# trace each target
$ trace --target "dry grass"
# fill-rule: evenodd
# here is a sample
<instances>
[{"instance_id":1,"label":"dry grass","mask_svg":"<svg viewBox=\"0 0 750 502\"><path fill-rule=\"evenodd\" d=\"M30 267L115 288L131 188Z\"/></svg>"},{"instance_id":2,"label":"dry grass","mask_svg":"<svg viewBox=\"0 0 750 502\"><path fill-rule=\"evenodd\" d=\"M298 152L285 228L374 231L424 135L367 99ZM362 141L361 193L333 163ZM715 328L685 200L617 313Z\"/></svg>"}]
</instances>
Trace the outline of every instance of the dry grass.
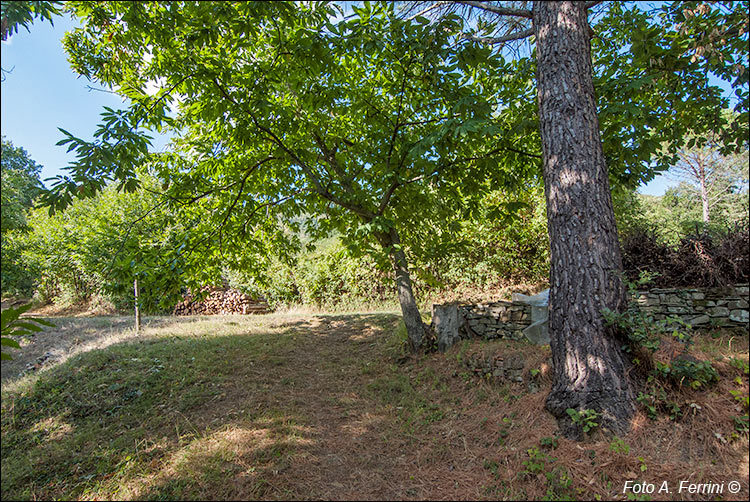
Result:
<instances>
[{"instance_id":1,"label":"dry grass","mask_svg":"<svg viewBox=\"0 0 750 502\"><path fill-rule=\"evenodd\" d=\"M730 391L748 392L748 376L727 361L729 356L747 361L747 338L709 337L699 344L699 356L715 360L722 380L706 392L671 388L669 398L684 405L683 416L674 421L665 415L653 421L641 413L635 418L632 432L619 441L594 435L582 444L556 437L556 423L542 408L551 383L549 349L511 341L465 343L444 354L433 354L399 364L398 316L383 314L360 315L278 315L251 317L153 319L138 339L113 325L112 344L93 346L62 363L2 389L2 498L149 499L434 499L628 499L622 488L627 480L669 484L674 493L650 495L653 500L708 499L717 497L675 493L680 481L742 482L740 494L723 497L746 499L748 492L747 434L735 434L734 416L743 413ZM536 383L536 392L525 383L489 382L471 374L462 361L476 353L521 353L526 361L524 377Z\"/></svg>"}]
</instances>

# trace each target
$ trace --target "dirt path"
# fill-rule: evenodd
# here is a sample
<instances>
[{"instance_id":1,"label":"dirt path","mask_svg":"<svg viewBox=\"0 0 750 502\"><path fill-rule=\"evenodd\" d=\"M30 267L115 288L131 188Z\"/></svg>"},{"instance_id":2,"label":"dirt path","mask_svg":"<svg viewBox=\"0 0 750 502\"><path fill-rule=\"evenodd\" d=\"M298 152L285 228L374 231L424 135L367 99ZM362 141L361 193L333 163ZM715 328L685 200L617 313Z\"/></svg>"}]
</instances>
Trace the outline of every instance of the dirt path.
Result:
<instances>
[{"instance_id":1,"label":"dirt path","mask_svg":"<svg viewBox=\"0 0 750 502\"><path fill-rule=\"evenodd\" d=\"M419 460L409 448L410 440L398 433L396 410L374 401L366 392L374 377L365 371L365 363L372 360L376 340L384 338L384 331L389 325L394 330L398 319L371 319L366 316L356 318L314 319L300 326L306 333L290 356L281 377L294 378L296 384L287 390L274 392L280 404L287 409L292 402L312 431L310 448L288 469L269 481L272 486L284 487L284 491L275 495L297 499L310 497L333 500L426 498L420 487L425 480L418 479Z\"/></svg>"},{"instance_id":2,"label":"dirt path","mask_svg":"<svg viewBox=\"0 0 750 502\"><path fill-rule=\"evenodd\" d=\"M424 379L421 365L398 366L393 359L384 356L383 345L389 331L396 328L399 318L393 315L310 316L290 322L278 322L274 326L299 335L292 347L280 354L274 364L248 366L223 402L214 403L197 426L215 421L217 417L242 415L250 408L266 414L278 413L276 425L255 421L241 421L222 433L239 447L232 462L223 468L241 471L218 495L213 491L200 492L201 496L229 499L258 499L390 500L409 499L445 500L486 498L485 487L492 483L491 474L484 466L485 459L498 450L495 433L489 430L484 406L467 411L458 396L466 393L462 381L433 374L427 379L433 388L421 398L411 386ZM442 402L433 422L419 413L441 399L456 405L454 409ZM163 483L156 483L138 497L158 498L169 492ZM263 430L263 440L244 441L249 431L256 434ZM167 482L178 485L183 481L178 473ZM444 357L430 357L432 364L447 363ZM443 385L444 397L433 387ZM260 386L249 390L249 381Z\"/></svg>"}]
</instances>

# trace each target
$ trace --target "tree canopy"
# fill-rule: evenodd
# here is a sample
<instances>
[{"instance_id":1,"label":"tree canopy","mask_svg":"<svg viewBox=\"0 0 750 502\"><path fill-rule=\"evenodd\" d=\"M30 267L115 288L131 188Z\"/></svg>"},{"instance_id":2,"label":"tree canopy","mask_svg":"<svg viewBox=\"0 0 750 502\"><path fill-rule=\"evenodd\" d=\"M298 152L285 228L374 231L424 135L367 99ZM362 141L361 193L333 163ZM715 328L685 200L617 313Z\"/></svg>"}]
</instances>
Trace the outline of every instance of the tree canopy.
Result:
<instances>
[{"instance_id":1,"label":"tree canopy","mask_svg":"<svg viewBox=\"0 0 750 502\"><path fill-rule=\"evenodd\" d=\"M39 177L42 167L35 162L24 149L15 146L3 136L0 169L0 244L2 291L17 292L19 287L24 288L30 284L30 279L23 267L18 263L21 250L14 236L26 232L29 228L27 220L28 214L41 188L41 183Z\"/></svg>"},{"instance_id":2,"label":"tree canopy","mask_svg":"<svg viewBox=\"0 0 750 502\"><path fill-rule=\"evenodd\" d=\"M3 232L24 228L26 224L26 212L32 207L34 198L39 193L41 186L39 178L42 166L38 165L23 148L16 147L3 136L2 141L2 157L0 169L2 184L2 189L0 193L2 212L0 218L0 227Z\"/></svg>"}]
</instances>

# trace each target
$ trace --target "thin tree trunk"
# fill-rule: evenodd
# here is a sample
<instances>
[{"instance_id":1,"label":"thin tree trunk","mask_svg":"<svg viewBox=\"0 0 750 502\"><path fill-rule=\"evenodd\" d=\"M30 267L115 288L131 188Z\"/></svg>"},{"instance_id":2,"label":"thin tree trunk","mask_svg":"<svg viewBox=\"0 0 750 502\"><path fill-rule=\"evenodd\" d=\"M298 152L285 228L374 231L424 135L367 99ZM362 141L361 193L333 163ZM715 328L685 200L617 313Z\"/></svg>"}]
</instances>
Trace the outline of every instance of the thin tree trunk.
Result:
<instances>
[{"instance_id":1,"label":"thin tree trunk","mask_svg":"<svg viewBox=\"0 0 750 502\"><path fill-rule=\"evenodd\" d=\"M400 239L396 229L391 229L389 233L381 233L377 237L384 249L388 249L395 274L398 296L407 333L410 352L417 353L422 347L424 335L424 325L413 292L406 256L400 245Z\"/></svg>"},{"instance_id":2,"label":"thin tree trunk","mask_svg":"<svg viewBox=\"0 0 750 502\"><path fill-rule=\"evenodd\" d=\"M137 277L134 280L134 298L135 308L134 306L135 313L135 329L136 333L140 333L141 319L141 315L139 305L139 291Z\"/></svg>"},{"instance_id":3,"label":"thin tree trunk","mask_svg":"<svg viewBox=\"0 0 750 502\"><path fill-rule=\"evenodd\" d=\"M703 165L702 160L699 160L699 170L700 186L702 206L702 211L703 219L704 223L708 223L710 218L709 213L709 206L708 193L707 189L706 182L705 170Z\"/></svg>"},{"instance_id":4,"label":"thin tree trunk","mask_svg":"<svg viewBox=\"0 0 750 502\"><path fill-rule=\"evenodd\" d=\"M551 266L549 322L555 381L545 406L558 420L562 433L568 437L581 438L582 431L567 414L566 409L593 409L602 414L600 425L617 434L626 432L635 409L633 390L627 376L628 361L622 352L614 331L605 325L601 309L622 310L626 303L626 293L621 276L622 266L606 166L602 151L594 94L590 53L590 29L584 2L539 2L533 6L533 23L536 40L539 117L544 159L543 170L546 194Z\"/></svg>"}]
</instances>

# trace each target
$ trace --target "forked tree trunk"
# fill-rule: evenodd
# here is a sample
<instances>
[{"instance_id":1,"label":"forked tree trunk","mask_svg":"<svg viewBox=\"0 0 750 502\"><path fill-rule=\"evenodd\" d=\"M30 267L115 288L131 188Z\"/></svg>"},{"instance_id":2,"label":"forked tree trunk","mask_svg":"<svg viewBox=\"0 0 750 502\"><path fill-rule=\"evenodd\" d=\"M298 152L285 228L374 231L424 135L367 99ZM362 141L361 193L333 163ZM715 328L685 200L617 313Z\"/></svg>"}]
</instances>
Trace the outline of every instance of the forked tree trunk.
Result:
<instances>
[{"instance_id":1,"label":"forked tree trunk","mask_svg":"<svg viewBox=\"0 0 750 502\"><path fill-rule=\"evenodd\" d=\"M627 375L628 362L613 331L606 327L602 314L603 307L619 312L626 304L626 293L621 276L622 266L606 166L602 151L594 94L590 53L590 31L584 2L540 2L534 2L533 21L536 43L539 117L544 161L543 167L550 243L551 273L549 321L555 380L552 390L546 401L546 407L557 419L562 433L568 437L580 438L581 430L566 413L567 409L594 409L602 414L601 425L612 432L619 434L626 432L635 409L633 391Z\"/></svg>"},{"instance_id":2,"label":"forked tree trunk","mask_svg":"<svg viewBox=\"0 0 750 502\"><path fill-rule=\"evenodd\" d=\"M378 235L378 240L384 249L388 249L395 275L398 297L408 337L409 348L412 353L418 352L422 347L424 335L424 325L413 292L406 256L400 245L400 237L394 228L388 234L384 233Z\"/></svg>"}]
</instances>

